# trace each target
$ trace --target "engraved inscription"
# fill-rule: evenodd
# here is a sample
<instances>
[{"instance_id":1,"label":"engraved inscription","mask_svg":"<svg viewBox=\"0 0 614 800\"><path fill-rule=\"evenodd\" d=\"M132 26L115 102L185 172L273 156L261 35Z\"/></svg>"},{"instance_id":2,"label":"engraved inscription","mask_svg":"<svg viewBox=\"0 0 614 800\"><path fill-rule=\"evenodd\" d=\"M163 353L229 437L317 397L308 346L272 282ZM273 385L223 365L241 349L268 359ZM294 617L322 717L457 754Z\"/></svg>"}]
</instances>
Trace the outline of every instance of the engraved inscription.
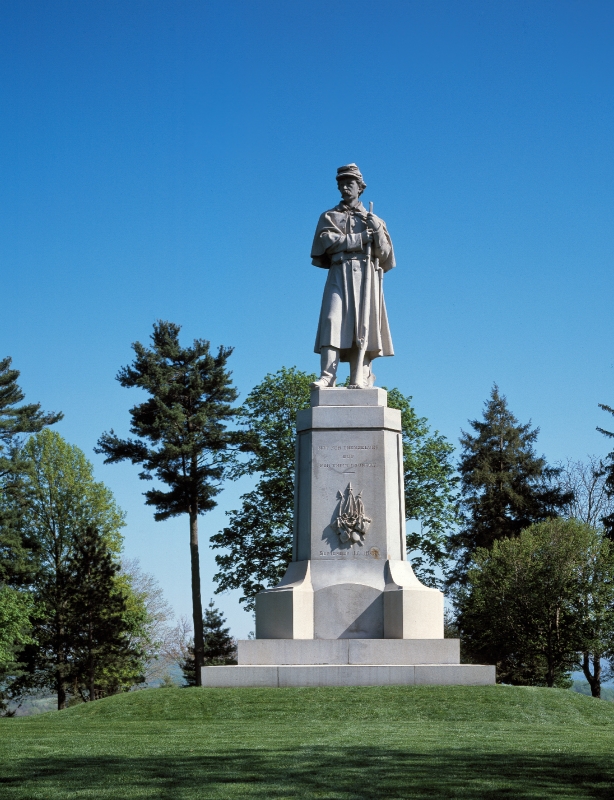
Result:
<instances>
[{"instance_id":1,"label":"engraved inscription","mask_svg":"<svg viewBox=\"0 0 614 800\"><path fill-rule=\"evenodd\" d=\"M319 555L323 557L339 557L343 558L366 557L370 557L378 559L380 558L380 550L374 547L366 550L342 550L340 551L336 550L326 551L320 550Z\"/></svg>"},{"instance_id":2,"label":"engraved inscription","mask_svg":"<svg viewBox=\"0 0 614 800\"><path fill-rule=\"evenodd\" d=\"M353 469L358 468L363 468L372 469L378 466L375 462L366 461L356 462L357 455L367 455L367 451L376 451L380 448L376 445L317 445L317 455L325 456L325 451L331 451L331 456L334 452L334 457L346 460L345 463L342 461L315 461L318 468L343 469L349 466ZM352 451L364 451L357 453Z\"/></svg>"}]
</instances>

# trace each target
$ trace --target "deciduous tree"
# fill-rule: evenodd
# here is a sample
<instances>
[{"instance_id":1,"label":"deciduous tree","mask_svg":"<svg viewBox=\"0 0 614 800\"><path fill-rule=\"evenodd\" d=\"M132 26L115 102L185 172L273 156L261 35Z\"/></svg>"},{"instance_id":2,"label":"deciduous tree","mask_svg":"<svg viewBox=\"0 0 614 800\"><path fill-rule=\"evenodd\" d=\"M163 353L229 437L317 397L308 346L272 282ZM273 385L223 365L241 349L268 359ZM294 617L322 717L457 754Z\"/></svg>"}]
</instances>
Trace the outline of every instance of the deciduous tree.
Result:
<instances>
[{"instance_id":1,"label":"deciduous tree","mask_svg":"<svg viewBox=\"0 0 614 800\"><path fill-rule=\"evenodd\" d=\"M458 624L466 652L473 660L496 664L498 680L506 683L550 686L566 684L570 671L578 667L578 653L596 653L612 635L612 565L610 552L595 529L574 519L557 518L534 524L513 538L495 540L490 549L480 548L475 552L466 585L457 598L459 607Z\"/></svg>"},{"instance_id":2,"label":"deciduous tree","mask_svg":"<svg viewBox=\"0 0 614 800\"><path fill-rule=\"evenodd\" d=\"M253 442L253 451L245 461L235 465L233 476L253 475L258 478L255 488L243 495L241 509L229 512L230 524L211 538L212 547L227 551L215 557L219 568L214 578L218 583L217 592L239 588L244 592L241 600L249 610L253 608L256 593L279 581L291 559L294 498L296 413L310 405L310 384L316 376L291 368L283 368L276 373L268 375L248 396L241 410L240 420ZM432 433L425 418L418 417L411 405L411 400L396 389L388 391L388 405L401 410L404 457L406 516L414 530L407 535L408 552L412 552L412 563L421 579L432 585L436 581L435 569L444 563L446 534L455 517L455 476L451 459L452 447L439 432Z\"/></svg>"},{"instance_id":3,"label":"deciduous tree","mask_svg":"<svg viewBox=\"0 0 614 800\"><path fill-rule=\"evenodd\" d=\"M604 518L614 513L614 497L608 493L606 468L602 460L596 456L589 455L585 461L568 459L556 465L560 472L556 480L562 490L571 498L561 509L564 516L576 518L596 528L602 527Z\"/></svg>"},{"instance_id":4,"label":"deciduous tree","mask_svg":"<svg viewBox=\"0 0 614 800\"><path fill-rule=\"evenodd\" d=\"M30 667L29 684L53 688L57 692L59 709L65 707L74 654L75 634L71 607L75 582L72 563L81 538L89 527L96 530L111 553L117 557L121 549L121 529L124 524L124 514L117 506L109 489L94 479L92 466L80 449L69 444L56 432L44 430L29 439L24 446L22 455L28 465L14 480L19 483L19 500L22 504L22 518L33 540L36 556L36 569L31 579L31 589L36 603L32 618L34 644L25 648Z\"/></svg>"}]
</instances>

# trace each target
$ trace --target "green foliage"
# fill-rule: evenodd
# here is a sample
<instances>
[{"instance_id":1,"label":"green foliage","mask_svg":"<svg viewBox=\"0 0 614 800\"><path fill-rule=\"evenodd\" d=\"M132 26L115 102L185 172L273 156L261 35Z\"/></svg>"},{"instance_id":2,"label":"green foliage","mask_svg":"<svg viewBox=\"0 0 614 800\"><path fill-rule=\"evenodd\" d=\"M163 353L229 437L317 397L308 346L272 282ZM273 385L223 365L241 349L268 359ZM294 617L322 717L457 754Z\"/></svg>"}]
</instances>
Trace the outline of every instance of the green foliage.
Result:
<instances>
[{"instance_id":1,"label":"green foliage","mask_svg":"<svg viewBox=\"0 0 614 800\"><path fill-rule=\"evenodd\" d=\"M449 538L449 553L457 560L449 579L450 583L464 583L474 554L478 548L490 548L496 540L519 535L520 531L532 524L553 517L571 501L571 494L562 492L554 483L560 470L547 466L545 459L536 455L533 446L540 431L527 424L520 424L510 411L506 399L494 385L490 398L485 404L484 419L470 421L476 435L463 432L461 439L462 450L459 467L461 477L460 530Z\"/></svg>"},{"instance_id":2,"label":"green foliage","mask_svg":"<svg viewBox=\"0 0 614 800\"><path fill-rule=\"evenodd\" d=\"M14 471L18 450L24 435L41 431L44 427L56 423L64 417L62 413L47 413L42 411L40 404L27 404L19 405L26 397L17 382L20 372L11 368L12 360L9 356L0 361L0 477Z\"/></svg>"},{"instance_id":3,"label":"green foliage","mask_svg":"<svg viewBox=\"0 0 614 800\"><path fill-rule=\"evenodd\" d=\"M203 623L205 651L204 666L210 666L230 664L236 664L236 641L230 634L230 628L224 627L225 618L215 606L212 599L205 611ZM180 664L187 686L196 686L194 647L189 645L187 658Z\"/></svg>"},{"instance_id":4,"label":"green foliage","mask_svg":"<svg viewBox=\"0 0 614 800\"><path fill-rule=\"evenodd\" d=\"M26 584L33 567L32 558L32 544L22 517L22 502L14 479L26 468L21 451L24 440L29 434L39 432L46 426L56 423L64 416L60 413L46 413L41 410L40 404L22 404L24 394L17 382L20 373L11 367L11 358L0 359L0 581L15 585Z\"/></svg>"},{"instance_id":5,"label":"green foliage","mask_svg":"<svg viewBox=\"0 0 614 800\"><path fill-rule=\"evenodd\" d=\"M237 396L226 365L233 349L220 347L217 356L211 355L209 342L197 339L189 349L181 347L179 341L180 326L159 320L154 326L151 349L137 342L132 345L136 357L132 365L120 369L117 379L123 387L144 389L151 398L131 409L131 432L140 438L123 440L112 432L101 435L96 451L106 456L105 463L118 463L126 459L143 467L139 477L145 480L156 478L169 487L167 492L156 487L145 492L146 504L156 507L155 520L162 520L188 513L203 513L214 508L224 470L223 454L235 439L225 428L238 412L230 406Z\"/></svg>"},{"instance_id":6,"label":"green foliage","mask_svg":"<svg viewBox=\"0 0 614 800\"><path fill-rule=\"evenodd\" d=\"M111 492L103 483L94 480L93 467L81 449L67 442L56 431L44 430L29 439L23 449L23 454L28 463L28 471L19 478L18 483L26 514L24 522L35 537L39 556L39 569L55 568L73 546L74 536L90 527L96 529L112 551L118 555L122 545L121 529L125 524L125 514L117 505Z\"/></svg>"},{"instance_id":7,"label":"green foliage","mask_svg":"<svg viewBox=\"0 0 614 800\"><path fill-rule=\"evenodd\" d=\"M213 579L218 583L217 592L239 588L244 592L241 600L249 610L253 609L256 594L281 579L292 556L295 462L296 413L310 406L310 383L317 377L292 368L283 368L276 373L268 375L248 396L241 410L240 418L254 450L245 462L235 466L232 476L259 475L255 489L243 495L241 509L228 512L230 524L211 539L212 547L228 551L215 557L219 570ZM406 510L406 517L420 524L420 530L407 534L408 551L413 551L412 563L421 580L431 585L436 585L435 569L444 563L446 531L455 519L455 478L450 456L454 449L439 432L431 433L426 419L418 417L411 405L411 399L395 389L388 392L388 406L401 410L402 415Z\"/></svg>"},{"instance_id":8,"label":"green foliage","mask_svg":"<svg viewBox=\"0 0 614 800\"><path fill-rule=\"evenodd\" d=\"M109 489L94 479L92 466L80 449L69 444L56 432L44 430L29 439L23 447L22 456L28 466L11 480L17 491L9 496L9 502L20 499L22 520L28 531L35 555L35 569L30 580L30 587L36 602L32 618L34 644L26 646L24 653L29 669L27 674L18 679L14 689L42 687L57 691L59 708L65 706L69 683L74 677L73 665L81 631L74 607L83 576L79 574L76 560L84 538L93 530L112 559L119 554L122 542L121 529L124 524L124 514L117 506Z\"/></svg>"},{"instance_id":9,"label":"green foliage","mask_svg":"<svg viewBox=\"0 0 614 800\"><path fill-rule=\"evenodd\" d=\"M556 518L530 526L517 537L495 541L490 549L479 548L474 555L474 566L468 571L467 586L458 595L458 624L465 651L473 661L496 664L498 680L506 683L532 685L568 685L570 671L577 667L579 651L608 651L614 636L614 561L610 546L594 528L577 520Z\"/></svg>"},{"instance_id":10,"label":"green foliage","mask_svg":"<svg viewBox=\"0 0 614 800\"><path fill-rule=\"evenodd\" d=\"M128 592L117 580L120 567L105 541L95 529L87 528L75 542L67 564L66 630L70 664L69 681L73 695L89 701L130 688L143 681L143 652L134 645L134 633L142 627L145 621L144 609L139 618L128 605Z\"/></svg>"},{"instance_id":11,"label":"green foliage","mask_svg":"<svg viewBox=\"0 0 614 800\"><path fill-rule=\"evenodd\" d=\"M610 498L614 498L614 450L608 454L605 460L605 465L604 469L605 475L606 490ZM614 512L608 514L602 520L604 526L608 536L614 541ZM601 409L613 415L614 415L614 408L604 404L598 404ZM614 433L599 427L596 429L609 438L614 438Z\"/></svg>"},{"instance_id":12,"label":"green foliage","mask_svg":"<svg viewBox=\"0 0 614 800\"><path fill-rule=\"evenodd\" d=\"M431 586L437 586L438 582L435 570L444 566L446 560L447 540L451 529L456 521L456 488L458 481L451 458L455 448L437 431L431 433L427 419L417 415L411 404L412 397L403 395L398 389L390 389L388 393L388 405L401 411L405 496L405 513L408 521L419 524L419 530L406 533L407 548L414 570L422 582Z\"/></svg>"},{"instance_id":13,"label":"green foliage","mask_svg":"<svg viewBox=\"0 0 614 800\"><path fill-rule=\"evenodd\" d=\"M215 556L219 570L213 579L218 583L217 593L233 588L243 589L241 601L249 609L253 609L255 595L265 588L278 582L283 575L292 555L295 459L296 415L298 411L310 407L310 383L317 377L292 368L283 368L276 373L266 375L264 379L247 397L238 418L251 438L253 450L245 462L235 464L232 476L258 475L259 479L254 489L241 497L242 509L227 512L231 522L223 531L211 537L211 544L214 549L224 548L228 552Z\"/></svg>"},{"instance_id":14,"label":"green foliage","mask_svg":"<svg viewBox=\"0 0 614 800\"><path fill-rule=\"evenodd\" d=\"M112 430L100 437L96 452L106 455L105 464L128 460L141 466L140 479L151 480L155 477L169 487L166 491L157 487L145 492L146 504L156 507L155 520L161 520L184 514L189 514L193 616L197 661L202 664L203 650L202 612L198 542L198 515L215 507L228 459L229 447L240 444L240 438L226 427L238 413L230 404L238 397L226 365L233 349L220 347L215 357L210 352L210 342L203 340L194 340L192 347L184 348L179 343L180 326L159 320L154 326L151 349L138 342L133 344L135 359L132 365L120 369L117 378L122 386L143 389L150 395L150 399L131 408L131 431L137 439L120 439Z\"/></svg>"},{"instance_id":15,"label":"green foliage","mask_svg":"<svg viewBox=\"0 0 614 800\"><path fill-rule=\"evenodd\" d=\"M30 615L33 609L33 602L31 597L28 593L16 590L8 586L0 586L0 678L15 666L15 660L16 652L24 645L32 642L30 635Z\"/></svg>"}]
</instances>

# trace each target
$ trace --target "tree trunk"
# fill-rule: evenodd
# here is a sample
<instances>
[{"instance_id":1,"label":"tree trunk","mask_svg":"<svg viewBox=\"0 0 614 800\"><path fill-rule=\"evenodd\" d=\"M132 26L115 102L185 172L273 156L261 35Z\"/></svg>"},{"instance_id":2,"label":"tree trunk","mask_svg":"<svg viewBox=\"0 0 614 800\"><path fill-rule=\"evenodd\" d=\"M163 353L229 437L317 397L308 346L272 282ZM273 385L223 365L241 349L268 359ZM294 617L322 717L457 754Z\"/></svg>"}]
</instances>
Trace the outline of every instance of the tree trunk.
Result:
<instances>
[{"instance_id":1,"label":"tree trunk","mask_svg":"<svg viewBox=\"0 0 614 800\"><path fill-rule=\"evenodd\" d=\"M65 670L64 632L64 628L61 619L60 620L57 629L58 633L56 663L56 676L57 706L58 710L66 709L66 701L67 697L66 693Z\"/></svg>"},{"instance_id":2,"label":"tree trunk","mask_svg":"<svg viewBox=\"0 0 614 800\"><path fill-rule=\"evenodd\" d=\"M591 660L589 652L585 651L583 654L583 659L582 666L583 672L590 686L592 696L596 698L601 698L601 653L593 653L592 659L593 665L593 671L591 674L590 663Z\"/></svg>"},{"instance_id":3,"label":"tree trunk","mask_svg":"<svg viewBox=\"0 0 614 800\"><path fill-rule=\"evenodd\" d=\"M93 638L92 625L90 621L88 628L88 649L89 651L88 656L89 700L91 701L95 700L95 669L93 647Z\"/></svg>"},{"instance_id":4,"label":"tree trunk","mask_svg":"<svg viewBox=\"0 0 614 800\"><path fill-rule=\"evenodd\" d=\"M549 688L553 688L555 681L555 662L552 643L552 633L550 630L548 638L546 654L547 667L546 678L546 683Z\"/></svg>"},{"instance_id":5,"label":"tree trunk","mask_svg":"<svg viewBox=\"0 0 614 800\"><path fill-rule=\"evenodd\" d=\"M62 676L58 675L57 684L57 706L58 710L63 710L66 706L66 693L64 681Z\"/></svg>"},{"instance_id":6,"label":"tree trunk","mask_svg":"<svg viewBox=\"0 0 614 800\"><path fill-rule=\"evenodd\" d=\"M192 596L193 608L194 642L195 672L196 686L202 686L201 670L204 660L204 644L203 621L201 594L198 536L198 517L196 512L190 510L190 540Z\"/></svg>"}]
</instances>

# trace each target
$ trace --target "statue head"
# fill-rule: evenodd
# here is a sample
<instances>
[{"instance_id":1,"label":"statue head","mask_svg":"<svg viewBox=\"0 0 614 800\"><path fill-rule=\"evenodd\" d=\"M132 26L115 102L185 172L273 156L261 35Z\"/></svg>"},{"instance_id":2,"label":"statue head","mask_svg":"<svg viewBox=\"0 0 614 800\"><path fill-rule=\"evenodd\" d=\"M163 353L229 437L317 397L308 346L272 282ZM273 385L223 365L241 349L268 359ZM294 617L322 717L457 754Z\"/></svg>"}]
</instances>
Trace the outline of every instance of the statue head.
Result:
<instances>
[{"instance_id":1,"label":"statue head","mask_svg":"<svg viewBox=\"0 0 614 800\"><path fill-rule=\"evenodd\" d=\"M352 163L338 168L336 178L338 187L344 201L349 202L353 200L357 200L367 186L357 165Z\"/></svg>"}]
</instances>

